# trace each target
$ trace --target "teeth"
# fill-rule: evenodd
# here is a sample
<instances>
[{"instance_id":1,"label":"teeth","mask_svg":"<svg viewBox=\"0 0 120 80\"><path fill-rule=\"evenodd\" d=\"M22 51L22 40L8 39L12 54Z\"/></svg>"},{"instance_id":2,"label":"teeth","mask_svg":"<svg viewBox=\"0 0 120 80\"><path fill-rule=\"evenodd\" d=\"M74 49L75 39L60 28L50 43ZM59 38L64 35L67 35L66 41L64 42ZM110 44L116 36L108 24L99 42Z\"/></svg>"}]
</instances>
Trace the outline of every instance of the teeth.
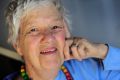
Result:
<instances>
[{"instance_id":1,"label":"teeth","mask_svg":"<svg viewBox=\"0 0 120 80\"><path fill-rule=\"evenodd\" d=\"M52 52L56 50L55 48L52 49L44 51L39 52L41 53L45 53Z\"/></svg>"}]
</instances>

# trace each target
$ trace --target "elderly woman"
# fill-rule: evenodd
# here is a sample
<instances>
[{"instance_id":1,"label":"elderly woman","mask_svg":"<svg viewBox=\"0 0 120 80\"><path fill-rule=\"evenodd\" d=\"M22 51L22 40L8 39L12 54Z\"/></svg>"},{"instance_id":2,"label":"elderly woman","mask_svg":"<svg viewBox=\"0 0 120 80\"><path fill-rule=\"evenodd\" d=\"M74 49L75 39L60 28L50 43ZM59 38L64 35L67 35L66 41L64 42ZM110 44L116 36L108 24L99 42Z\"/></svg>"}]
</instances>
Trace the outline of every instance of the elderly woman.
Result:
<instances>
[{"instance_id":1,"label":"elderly woman","mask_svg":"<svg viewBox=\"0 0 120 80\"><path fill-rule=\"evenodd\" d=\"M69 30L69 20L65 11L59 0L12 0L9 5L6 12L6 21L9 27L9 40L7 40L11 43L18 53L23 59L25 64L21 66L21 71L20 69L17 73L13 73L9 75L4 79L6 80L120 80L120 62L118 57L120 56L120 50L111 46L103 44L98 44L92 43L88 41L85 39L77 37L73 37L71 38Z\"/></svg>"}]
</instances>

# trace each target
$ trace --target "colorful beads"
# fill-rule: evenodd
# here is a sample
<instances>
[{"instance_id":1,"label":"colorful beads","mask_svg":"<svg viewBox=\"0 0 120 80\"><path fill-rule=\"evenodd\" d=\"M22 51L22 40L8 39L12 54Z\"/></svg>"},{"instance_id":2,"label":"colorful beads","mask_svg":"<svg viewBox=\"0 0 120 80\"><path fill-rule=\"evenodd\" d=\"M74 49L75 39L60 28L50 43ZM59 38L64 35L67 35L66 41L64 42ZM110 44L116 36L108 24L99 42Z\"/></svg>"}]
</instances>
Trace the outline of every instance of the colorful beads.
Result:
<instances>
[{"instance_id":1,"label":"colorful beads","mask_svg":"<svg viewBox=\"0 0 120 80\"><path fill-rule=\"evenodd\" d=\"M61 69L65 75L67 80L73 80L71 75L68 70L65 66L61 66ZM31 80L28 76L27 74L24 66L21 66L21 70L20 70L22 78L24 79L22 80Z\"/></svg>"},{"instance_id":2,"label":"colorful beads","mask_svg":"<svg viewBox=\"0 0 120 80\"><path fill-rule=\"evenodd\" d=\"M66 77L67 80L73 80L71 75L68 70L65 66L62 66L61 69L64 73Z\"/></svg>"},{"instance_id":3,"label":"colorful beads","mask_svg":"<svg viewBox=\"0 0 120 80\"><path fill-rule=\"evenodd\" d=\"M20 69L21 75L22 76L24 80L29 80L29 78L25 70L25 67L23 66L21 66L21 71Z\"/></svg>"}]
</instances>

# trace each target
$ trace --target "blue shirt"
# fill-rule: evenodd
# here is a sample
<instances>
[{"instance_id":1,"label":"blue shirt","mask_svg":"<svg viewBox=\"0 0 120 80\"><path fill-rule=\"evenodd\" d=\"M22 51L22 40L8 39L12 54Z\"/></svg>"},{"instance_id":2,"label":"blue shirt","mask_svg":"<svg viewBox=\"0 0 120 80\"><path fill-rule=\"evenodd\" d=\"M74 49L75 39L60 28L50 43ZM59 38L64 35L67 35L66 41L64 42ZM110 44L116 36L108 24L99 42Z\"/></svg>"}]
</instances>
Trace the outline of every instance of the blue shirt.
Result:
<instances>
[{"instance_id":1,"label":"blue shirt","mask_svg":"<svg viewBox=\"0 0 120 80\"><path fill-rule=\"evenodd\" d=\"M100 62L98 59L91 58L80 61L76 60L71 60L64 62L64 65L67 67L73 78L73 80L120 80L120 49L118 48L114 48L116 47L109 46L108 54L107 55L105 59ZM66 78L63 72L60 70L58 74L58 75L55 80L66 80ZM11 77L11 75L9 75L3 80L12 80L13 77L13 73ZM14 75L16 75L15 72Z\"/></svg>"},{"instance_id":2,"label":"blue shirt","mask_svg":"<svg viewBox=\"0 0 120 80\"><path fill-rule=\"evenodd\" d=\"M101 64L98 59L95 59L91 58L83 60L84 61L72 60L66 61L64 64L68 69L72 76L74 80L120 80L120 49L110 46L109 47L108 53L105 59L101 61L103 62ZM58 75L55 80L66 80L64 73L61 71L59 71Z\"/></svg>"}]
</instances>

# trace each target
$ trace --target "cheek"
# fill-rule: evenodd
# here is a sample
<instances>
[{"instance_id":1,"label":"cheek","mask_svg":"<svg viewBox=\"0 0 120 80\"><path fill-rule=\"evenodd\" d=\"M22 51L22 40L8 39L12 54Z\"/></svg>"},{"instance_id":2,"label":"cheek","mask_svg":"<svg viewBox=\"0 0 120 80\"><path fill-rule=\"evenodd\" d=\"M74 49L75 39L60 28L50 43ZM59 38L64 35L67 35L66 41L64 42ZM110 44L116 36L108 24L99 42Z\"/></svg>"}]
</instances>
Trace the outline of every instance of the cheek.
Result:
<instances>
[{"instance_id":1,"label":"cheek","mask_svg":"<svg viewBox=\"0 0 120 80\"><path fill-rule=\"evenodd\" d=\"M39 43L38 39L30 39L28 38L24 40L24 48L26 52L31 53L36 53L38 46L38 41ZM28 52L29 51L31 52Z\"/></svg>"},{"instance_id":2,"label":"cheek","mask_svg":"<svg viewBox=\"0 0 120 80\"><path fill-rule=\"evenodd\" d=\"M64 42L65 40L65 35L63 34L62 33L59 37L60 42Z\"/></svg>"},{"instance_id":3,"label":"cheek","mask_svg":"<svg viewBox=\"0 0 120 80\"><path fill-rule=\"evenodd\" d=\"M64 47L65 41L65 34L66 33L63 32L59 33L57 36L56 34L56 38L58 42L62 49Z\"/></svg>"}]
</instances>

